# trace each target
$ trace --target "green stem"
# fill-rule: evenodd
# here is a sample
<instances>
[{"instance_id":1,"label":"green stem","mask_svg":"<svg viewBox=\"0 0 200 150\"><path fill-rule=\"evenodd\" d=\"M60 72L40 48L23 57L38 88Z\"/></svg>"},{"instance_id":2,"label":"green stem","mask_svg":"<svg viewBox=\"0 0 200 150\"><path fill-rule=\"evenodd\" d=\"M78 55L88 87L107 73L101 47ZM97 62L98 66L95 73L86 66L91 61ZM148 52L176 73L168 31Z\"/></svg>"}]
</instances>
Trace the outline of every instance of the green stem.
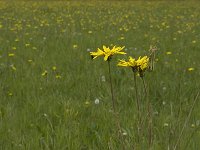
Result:
<instances>
[{"instance_id":1,"label":"green stem","mask_svg":"<svg viewBox=\"0 0 200 150\"><path fill-rule=\"evenodd\" d=\"M151 102L148 95L147 88L144 78L142 76L142 80L145 93L145 97L147 98L147 103L148 107L147 105L148 116L147 114L148 118L148 134L149 132L148 139L149 149L151 149L153 140L152 135L152 113L151 106Z\"/></svg>"},{"instance_id":2,"label":"green stem","mask_svg":"<svg viewBox=\"0 0 200 150\"><path fill-rule=\"evenodd\" d=\"M110 86L111 94L112 102L113 112L116 113L116 102L114 98L113 86L112 83L111 72L110 61L108 61L109 72Z\"/></svg>"},{"instance_id":3,"label":"green stem","mask_svg":"<svg viewBox=\"0 0 200 150\"><path fill-rule=\"evenodd\" d=\"M135 90L136 104L137 110L138 124L138 144L140 141L140 129L141 131L140 126L141 121L140 118L140 107L138 95L137 81L136 78L136 74L134 71L134 84Z\"/></svg>"},{"instance_id":4,"label":"green stem","mask_svg":"<svg viewBox=\"0 0 200 150\"><path fill-rule=\"evenodd\" d=\"M113 111L116 123L116 125L118 129L118 138L122 140L119 141L122 142L122 149L125 150L125 146L124 148L125 144L124 146L124 141L122 133L119 119L119 115L116 110L116 101L114 97L113 87L111 75L111 70L110 61L108 61L109 73L110 85L111 93L112 103Z\"/></svg>"}]
</instances>

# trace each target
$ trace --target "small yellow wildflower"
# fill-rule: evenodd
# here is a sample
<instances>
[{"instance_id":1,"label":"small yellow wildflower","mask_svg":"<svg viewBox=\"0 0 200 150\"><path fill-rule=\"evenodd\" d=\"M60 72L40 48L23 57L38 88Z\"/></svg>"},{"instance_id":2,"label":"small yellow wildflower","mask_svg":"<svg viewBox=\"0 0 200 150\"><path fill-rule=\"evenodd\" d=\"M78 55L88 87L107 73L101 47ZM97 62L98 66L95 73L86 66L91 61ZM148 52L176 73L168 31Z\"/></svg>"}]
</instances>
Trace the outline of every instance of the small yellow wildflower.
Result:
<instances>
[{"instance_id":1,"label":"small yellow wildflower","mask_svg":"<svg viewBox=\"0 0 200 150\"><path fill-rule=\"evenodd\" d=\"M16 47L12 47L12 50L16 50L17 48Z\"/></svg>"},{"instance_id":2,"label":"small yellow wildflower","mask_svg":"<svg viewBox=\"0 0 200 150\"><path fill-rule=\"evenodd\" d=\"M74 43L73 48L77 48L79 46L75 44Z\"/></svg>"},{"instance_id":3,"label":"small yellow wildflower","mask_svg":"<svg viewBox=\"0 0 200 150\"><path fill-rule=\"evenodd\" d=\"M122 36L121 38L120 36L120 40L124 40L126 38Z\"/></svg>"},{"instance_id":4,"label":"small yellow wildflower","mask_svg":"<svg viewBox=\"0 0 200 150\"><path fill-rule=\"evenodd\" d=\"M27 47L29 47L31 45L28 43L24 45Z\"/></svg>"},{"instance_id":5,"label":"small yellow wildflower","mask_svg":"<svg viewBox=\"0 0 200 150\"><path fill-rule=\"evenodd\" d=\"M13 93L12 92L8 92L8 96L13 96Z\"/></svg>"},{"instance_id":6,"label":"small yellow wildflower","mask_svg":"<svg viewBox=\"0 0 200 150\"><path fill-rule=\"evenodd\" d=\"M109 61L114 54L125 54L127 53L121 51L125 48L123 47L118 47L114 46L111 50L109 47L103 46L103 50L102 50L98 48L97 52L90 52L90 54L92 57L94 59L100 56L104 56L104 61Z\"/></svg>"},{"instance_id":7,"label":"small yellow wildflower","mask_svg":"<svg viewBox=\"0 0 200 150\"><path fill-rule=\"evenodd\" d=\"M58 74L54 77L56 77L56 79L60 79L61 77L62 76Z\"/></svg>"},{"instance_id":8,"label":"small yellow wildflower","mask_svg":"<svg viewBox=\"0 0 200 150\"><path fill-rule=\"evenodd\" d=\"M48 73L46 69L41 75L44 76L46 76Z\"/></svg>"},{"instance_id":9,"label":"small yellow wildflower","mask_svg":"<svg viewBox=\"0 0 200 150\"><path fill-rule=\"evenodd\" d=\"M187 69L189 70L187 71L194 71L195 69L191 67Z\"/></svg>"},{"instance_id":10,"label":"small yellow wildflower","mask_svg":"<svg viewBox=\"0 0 200 150\"><path fill-rule=\"evenodd\" d=\"M194 128L195 128L195 124L191 124L191 127Z\"/></svg>"},{"instance_id":11,"label":"small yellow wildflower","mask_svg":"<svg viewBox=\"0 0 200 150\"><path fill-rule=\"evenodd\" d=\"M12 53L9 53L8 56L10 57L12 57L16 54Z\"/></svg>"},{"instance_id":12,"label":"small yellow wildflower","mask_svg":"<svg viewBox=\"0 0 200 150\"><path fill-rule=\"evenodd\" d=\"M165 53L168 55L171 55L173 53L169 51Z\"/></svg>"},{"instance_id":13,"label":"small yellow wildflower","mask_svg":"<svg viewBox=\"0 0 200 150\"><path fill-rule=\"evenodd\" d=\"M89 34L93 33L91 32L93 31L88 31Z\"/></svg>"},{"instance_id":14,"label":"small yellow wildflower","mask_svg":"<svg viewBox=\"0 0 200 150\"><path fill-rule=\"evenodd\" d=\"M197 41L193 40L192 43L195 44L196 42Z\"/></svg>"},{"instance_id":15,"label":"small yellow wildflower","mask_svg":"<svg viewBox=\"0 0 200 150\"><path fill-rule=\"evenodd\" d=\"M56 71L57 67L56 69L56 66L53 66L52 69L54 71Z\"/></svg>"},{"instance_id":16,"label":"small yellow wildflower","mask_svg":"<svg viewBox=\"0 0 200 150\"><path fill-rule=\"evenodd\" d=\"M28 61L29 63L33 62L33 60L29 59Z\"/></svg>"},{"instance_id":17,"label":"small yellow wildflower","mask_svg":"<svg viewBox=\"0 0 200 150\"><path fill-rule=\"evenodd\" d=\"M91 103L89 101L85 101L85 105L89 105Z\"/></svg>"}]
</instances>

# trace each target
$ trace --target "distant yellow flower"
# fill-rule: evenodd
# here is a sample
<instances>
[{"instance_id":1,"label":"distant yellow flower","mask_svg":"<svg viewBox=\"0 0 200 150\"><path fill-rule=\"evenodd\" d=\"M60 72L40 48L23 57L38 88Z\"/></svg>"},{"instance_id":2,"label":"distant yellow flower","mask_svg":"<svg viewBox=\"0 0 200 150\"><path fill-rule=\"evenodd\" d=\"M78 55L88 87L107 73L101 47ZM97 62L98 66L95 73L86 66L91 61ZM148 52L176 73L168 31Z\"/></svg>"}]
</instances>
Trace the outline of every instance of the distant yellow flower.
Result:
<instances>
[{"instance_id":1,"label":"distant yellow flower","mask_svg":"<svg viewBox=\"0 0 200 150\"><path fill-rule=\"evenodd\" d=\"M33 62L33 60L29 59L28 61L29 63Z\"/></svg>"},{"instance_id":2,"label":"distant yellow flower","mask_svg":"<svg viewBox=\"0 0 200 150\"><path fill-rule=\"evenodd\" d=\"M56 71L57 67L56 69L56 66L53 66L52 69L54 71Z\"/></svg>"},{"instance_id":3,"label":"distant yellow flower","mask_svg":"<svg viewBox=\"0 0 200 150\"><path fill-rule=\"evenodd\" d=\"M46 76L48 73L46 69L41 75L44 76Z\"/></svg>"},{"instance_id":4,"label":"distant yellow flower","mask_svg":"<svg viewBox=\"0 0 200 150\"><path fill-rule=\"evenodd\" d=\"M121 51L124 49L124 45L123 47L118 47L114 46L111 50L109 47L103 46L103 50L102 50L98 48L97 52L90 52L90 54L92 57L94 59L100 56L104 56L104 61L109 61L114 54L125 54L127 53Z\"/></svg>"},{"instance_id":5,"label":"distant yellow flower","mask_svg":"<svg viewBox=\"0 0 200 150\"><path fill-rule=\"evenodd\" d=\"M169 51L165 53L168 55L171 55L173 53Z\"/></svg>"},{"instance_id":6,"label":"distant yellow flower","mask_svg":"<svg viewBox=\"0 0 200 150\"><path fill-rule=\"evenodd\" d=\"M85 101L85 105L89 105L91 103L89 101Z\"/></svg>"},{"instance_id":7,"label":"distant yellow flower","mask_svg":"<svg viewBox=\"0 0 200 150\"><path fill-rule=\"evenodd\" d=\"M93 31L88 31L89 34L93 33L91 32Z\"/></svg>"},{"instance_id":8,"label":"distant yellow flower","mask_svg":"<svg viewBox=\"0 0 200 150\"><path fill-rule=\"evenodd\" d=\"M16 50L17 48L16 47L12 47L12 50Z\"/></svg>"},{"instance_id":9,"label":"distant yellow flower","mask_svg":"<svg viewBox=\"0 0 200 150\"><path fill-rule=\"evenodd\" d=\"M18 42L20 40L17 38L16 37L15 42Z\"/></svg>"},{"instance_id":10,"label":"distant yellow flower","mask_svg":"<svg viewBox=\"0 0 200 150\"><path fill-rule=\"evenodd\" d=\"M122 36L121 38L120 36L120 40L124 40L126 38Z\"/></svg>"},{"instance_id":11,"label":"distant yellow flower","mask_svg":"<svg viewBox=\"0 0 200 150\"><path fill-rule=\"evenodd\" d=\"M192 68L188 68L188 71L194 71L195 69L191 67Z\"/></svg>"},{"instance_id":12,"label":"distant yellow flower","mask_svg":"<svg viewBox=\"0 0 200 150\"><path fill-rule=\"evenodd\" d=\"M9 53L8 56L10 57L12 57L16 54L12 53Z\"/></svg>"},{"instance_id":13,"label":"distant yellow flower","mask_svg":"<svg viewBox=\"0 0 200 150\"><path fill-rule=\"evenodd\" d=\"M27 47L29 47L31 45L28 43L24 45Z\"/></svg>"},{"instance_id":14,"label":"distant yellow flower","mask_svg":"<svg viewBox=\"0 0 200 150\"><path fill-rule=\"evenodd\" d=\"M62 76L58 74L54 77L56 77L56 79L60 79L61 77Z\"/></svg>"},{"instance_id":15,"label":"distant yellow flower","mask_svg":"<svg viewBox=\"0 0 200 150\"><path fill-rule=\"evenodd\" d=\"M196 42L197 41L193 40L192 43L195 44Z\"/></svg>"},{"instance_id":16,"label":"distant yellow flower","mask_svg":"<svg viewBox=\"0 0 200 150\"><path fill-rule=\"evenodd\" d=\"M74 43L73 48L77 48L79 46L75 44Z\"/></svg>"},{"instance_id":17,"label":"distant yellow flower","mask_svg":"<svg viewBox=\"0 0 200 150\"><path fill-rule=\"evenodd\" d=\"M8 92L8 96L13 96L13 93L12 92Z\"/></svg>"}]
</instances>

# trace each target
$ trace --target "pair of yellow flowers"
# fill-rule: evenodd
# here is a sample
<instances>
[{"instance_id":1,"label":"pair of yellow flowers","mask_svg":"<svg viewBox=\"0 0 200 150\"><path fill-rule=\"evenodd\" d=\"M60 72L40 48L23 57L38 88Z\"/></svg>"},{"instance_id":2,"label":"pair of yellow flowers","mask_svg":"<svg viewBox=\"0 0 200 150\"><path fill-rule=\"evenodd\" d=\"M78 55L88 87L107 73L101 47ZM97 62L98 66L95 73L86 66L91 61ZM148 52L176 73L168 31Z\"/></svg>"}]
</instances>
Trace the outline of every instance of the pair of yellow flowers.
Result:
<instances>
[{"instance_id":1,"label":"pair of yellow flowers","mask_svg":"<svg viewBox=\"0 0 200 150\"><path fill-rule=\"evenodd\" d=\"M137 71L140 73L143 72L148 68L149 64L149 57L145 56L143 57L139 57L137 60L133 58L130 55L129 58L126 62L126 60L119 60L118 64L116 65L124 67L130 67L132 68L134 72L138 72ZM103 46L103 50L99 49L95 52L90 52L90 54L92 57L94 59L100 56L103 56L104 57L104 61L109 61L113 55L118 54L127 54L121 50L125 49L123 48L125 47L118 47L114 46L111 50L109 47Z\"/></svg>"}]
</instances>

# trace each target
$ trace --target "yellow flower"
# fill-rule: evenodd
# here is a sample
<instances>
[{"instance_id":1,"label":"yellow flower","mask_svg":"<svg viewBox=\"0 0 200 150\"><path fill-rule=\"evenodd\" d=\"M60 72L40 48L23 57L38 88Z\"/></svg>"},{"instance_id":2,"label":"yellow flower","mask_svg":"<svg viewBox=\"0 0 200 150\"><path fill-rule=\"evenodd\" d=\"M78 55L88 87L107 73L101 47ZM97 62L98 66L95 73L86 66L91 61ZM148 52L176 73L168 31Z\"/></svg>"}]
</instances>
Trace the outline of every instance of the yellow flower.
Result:
<instances>
[{"instance_id":1,"label":"yellow flower","mask_svg":"<svg viewBox=\"0 0 200 150\"><path fill-rule=\"evenodd\" d=\"M91 32L93 31L88 31L89 34L93 33Z\"/></svg>"},{"instance_id":2,"label":"yellow flower","mask_svg":"<svg viewBox=\"0 0 200 150\"><path fill-rule=\"evenodd\" d=\"M130 56L129 55L129 60L127 61L123 60L119 60L120 62L119 61L118 66L131 67L136 67L137 65L136 60Z\"/></svg>"},{"instance_id":3,"label":"yellow flower","mask_svg":"<svg viewBox=\"0 0 200 150\"><path fill-rule=\"evenodd\" d=\"M41 75L44 76L46 76L48 72L47 71L46 69Z\"/></svg>"},{"instance_id":4,"label":"yellow flower","mask_svg":"<svg viewBox=\"0 0 200 150\"><path fill-rule=\"evenodd\" d=\"M148 66L149 60L150 59L146 56L142 57L143 58L139 57L137 61L136 60L137 65L141 71L145 70Z\"/></svg>"},{"instance_id":5,"label":"yellow flower","mask_svg":"<svg viewBox=\"0 0 200 150\"><path fill-rule=\"evenodd\" d=\"M78 45L74 44L73 47L74 49L78 47Z\"/></svg>"},{"instance_id":6,"label":"yellow flower","mask_svg":"<svg viewBox=\"0 0 200 150\"><path fill-rule=\"evenodd\" d=\"M197 41L193 40L192 43L195 44L196 42Z\"/></svg>"},{"instance_id":7,"label":"yellow flower","mask_svg":"<svg viewBox=\"0 0 200 150\"><path fill-rule=\"evenodd\" d=\"M54 77L56 77L56 79L60 79L61 77L62 76L58 74Z\"/></svg>"},{"instance_id":8,"label":"yellow flower","mask_svg":"<svg viewBox=\"0 0 200 150\"><path fill-rule=\"evenodd\" d=\"M116 54L125 54L127 53L121 51L125 48L123 47L118 47L114 46L111 50L109 47L103 46L103 50L102 50L98 48L97 52L90 52L90 54L92 57L94 59L100 56L104 56L104 61L106 61L110 60L113 55Z\"/></svg>"},{"instance_id":9,"label":"yellow flower","mask_svg":"<svg viewBox=\"0 0 200 150\"><path fill-rule=\"evenodd\" d=\"M12 47L12 50L16 50L17 48L16 47Z\"/></svg>"},{"instance_id":10,"label":"yellow flower","mask_svg":"<svg viewBox=\"0 0 200 150\"><path fill-rule=\"evenodd\" d=\"M116 65L124 67L129 67L129 62L128 62L124 60L119 60L119 63Z\"/></svg>"},{"instance_id":11,"label":"yellow flower","mask_svg":"<svg viewBox=\"0 0 200 150\"><path fill-rule=\"evenodd\" d=\"M138 72L140 76L141 77L142 77L144 72L148 67L149 63L149 58L146 56L142 57L142 58L140 57L136 60L130 56L128 61L123 60L119 60L119 63L117 64L118 66L127 67L131 67L134 73L135 71L135 73Z\"/></svg>"},{"instance_id":12,"label":"yellow flower","mask_svg":"<svg viewBox=\"0 0 200 150\"><path fill-rule=\"evenodd\" d=\"M56 71L57 67L56 69L56 66L53 66L52 69L54 71Z\"/></svg>"},{"instance_id":13,"label":"yellow flower","mask_svg":"<svg viewBox=\"0 0 200 150\"><path fill-rule=\"evenodd\" d=\"M29 59L28 61L29 63L33 62L33 60Z\"/></svg>"},{"instance_id":14,"label":"yellow flower","mask_svg":"<svg viewBox=\"0 0 200 150\"><path fill-rule=\"evenodd\" d=\"M85 101L85 105L89 105L91 103L89 101Z\"/></svg>"},{"instance_id":15,"label":"yellow flower","mask_svg":"<svg viewBox=\"0 0 200 150\"><path fill-rule=\"evenodd\" d=\"M10 57L12 57L16 54L12 53L9 53L8 56Z\"/></svg>"},{"instance_id":16,"label":"yellow flower","mask_svg":"<svg viewBox=\"0 0 200 150\"><path fill-rule=\"evenodd\" d=\"M168 55L171 55L173 53L169 51L165 53Z\"/></svg>"},{"instance_id":17,"label":"yellow flower","mask_svg":"<svg viewBox=\"0 0 200 150\"><path fill-rule=\"evenodd\" d=\"M194 68L190 67L192 68L188 68L188 71L194 71Z\"/></svg>"},{"instance_id":18,"label":"yellow flower","mask_svg":"<svg viewBox=\"0 0 200 150\"><path fill-rule=\"evenodd\" d=\"M12 92L8 92L8 96L13 96L13 93Z\"/></svg>"},{"instance_id":19,"label":"yellow flower","mask_svg":"<svg viewBox=\"0 0 200 150\"><path fill-rule=\"evenodd\" d=\"M18 42L20 40L17 38L16 37L15 42Z\"/></svg>"},{"instance_id":20,"label":"yellow flower","mask_svg":"<svg viewBox=\"0 0 200 150\"><path fill-rule=\"evenodd\" d=\"M25 46L28 47L31 45L28 43L26 43Z\"/></svg>"}]
</instances>

